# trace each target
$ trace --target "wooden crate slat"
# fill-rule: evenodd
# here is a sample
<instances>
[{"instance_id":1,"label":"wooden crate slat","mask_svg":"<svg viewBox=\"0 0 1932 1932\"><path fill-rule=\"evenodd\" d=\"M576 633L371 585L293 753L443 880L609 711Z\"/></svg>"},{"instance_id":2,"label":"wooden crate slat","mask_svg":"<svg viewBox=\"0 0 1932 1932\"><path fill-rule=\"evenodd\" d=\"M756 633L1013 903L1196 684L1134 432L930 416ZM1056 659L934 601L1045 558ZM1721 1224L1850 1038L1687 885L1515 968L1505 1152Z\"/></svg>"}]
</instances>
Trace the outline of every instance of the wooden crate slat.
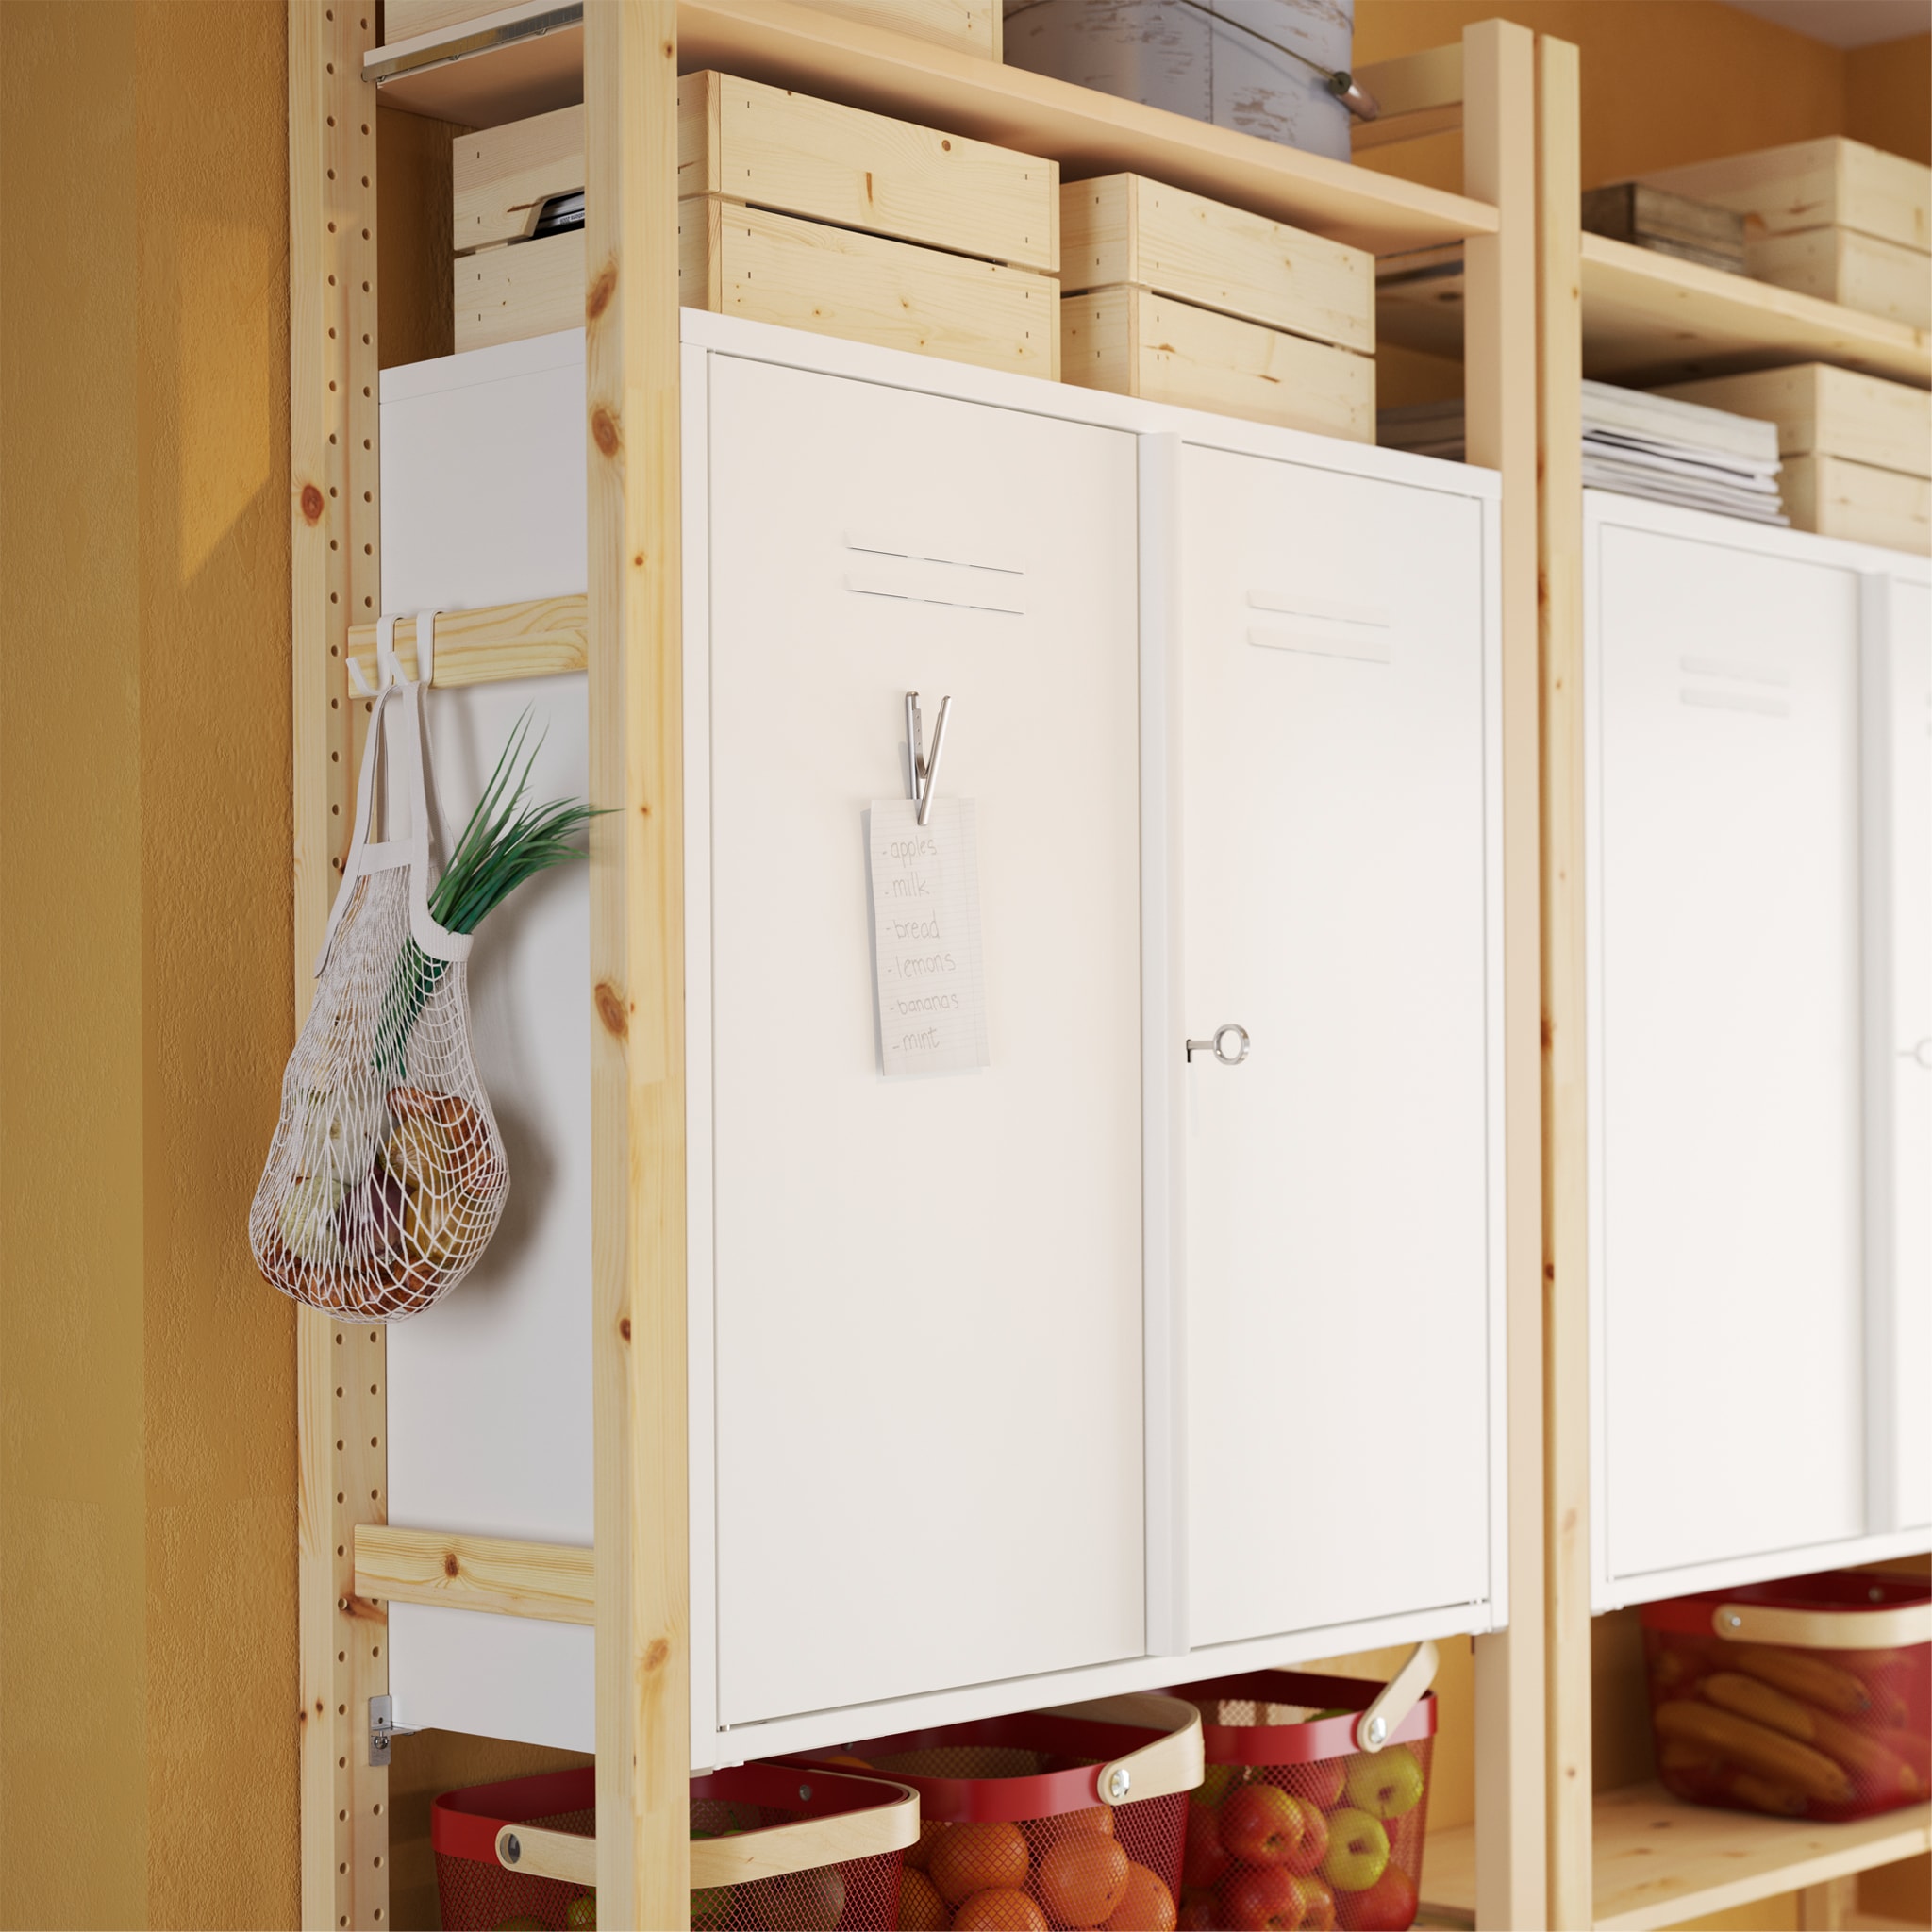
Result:
<instances>
[{"instance_id":1,"label":"wooden crate slat","mask_svg":"<svg viewBox=\"0 0 1932 1932\"><path fill-rule=\"evenodd\" d=\"M1786 458L1780 476L1784 504L1795 528L1922 555L1932 553L1932 481L1828 455L1813 454Z\"/></svg>"},{"instance_id":2,"label":"wooden crate slat","mask_svg":"<svg viewBox=\"0 0 1932 1932\"><path fill-rule=\"evenodd\" d=\"M1772 235L1840 225L1924 252L1932 249L1932 168L1844 137L1830 136L1648 174L1644 179L1673 192L1734 209L1746 215L1748 235Z\"/></svg>"},{"instance_id":3,"label":"wooden crate slat","mask_svg":"<svg viewBox=\"0 0 1932 1932\"><path fill-rule=\"evenodd\" d=\"M1374 346L1374 258L1360 251L1135 175L1118 175L1067 185L1061 190L1061 288L1066 294L1126 283L1281 330L1371 355Z\"/></svg>"},{"instance_id":4,"label":"wooden crate slat","mask_svg":"<svg viewBox=\"0 0 1932 1932\"><path fill-rule=\"evenodd\" d=\"M1058 283L1050 276L748 208L708 195L683 200L678 206L680 295L685 304L802 329L1051 377L1058 358ZM577 325L581 319L584 238L568 233L458 258L457 264L457 348L465 350Z\"/></svg>"},{"instance_id":5,"label":"wooden crate slat","mask_svg":"<svg viewBox=\"0 0 1932 1932\"><path fill-rule=\"evenodd\" d=\"M1360 441L1374 441L1374 365L1371 359L1127 285L1061 297L1061 370L1068 383L1247 418Z\"/></svg>"},{"instance_id":6,"label":"wooden crate slat","mask_svg":"<svg viewBox=\"0 0 1932 1932\"><path fill-rule=\"evenodd\" d=\"M1754 278L1923 330L1932 324L1932 258L1921 251L1845 227L1836 226L1752 239L1745 245L1745 268Z\"/></svg>"},{"instance_id":7,"label":"wooden crate slat","mask_svg":"<svg viewBox=\"0 0 1932 1932\"><path fill-rule=\"evenodd\" d=\"M1058 268L1058 166L1036 157L708 71L685 76L679 84L679 195L717 194L777 211L1049 273ZM527 236L545 197L582 189L585 175L582 108L571 108L462 137L454 143L455 237L459 250Z\"/></svg>"},{"instance_id":8,"label":"wooden crate slat","mask_svg":"<svg viewBox=\"0 0 1932 1932\"><path fill-rule=\"evenodd\" d=\"M1823 364L1810 363L1669 387L1659 393L1777 424L1782 457L1824 454L1918 476L1932 476L1932 392Z\"/></svg>"}]
</instances>

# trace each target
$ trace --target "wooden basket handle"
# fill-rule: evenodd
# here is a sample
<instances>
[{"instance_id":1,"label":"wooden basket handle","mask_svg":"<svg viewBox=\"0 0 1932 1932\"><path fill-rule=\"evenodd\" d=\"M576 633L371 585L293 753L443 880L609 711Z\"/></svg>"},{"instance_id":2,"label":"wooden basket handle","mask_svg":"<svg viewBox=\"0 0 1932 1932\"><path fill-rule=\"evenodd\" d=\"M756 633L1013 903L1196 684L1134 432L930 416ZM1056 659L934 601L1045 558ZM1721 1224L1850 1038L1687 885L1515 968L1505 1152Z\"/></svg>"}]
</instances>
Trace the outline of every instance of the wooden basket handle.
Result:
<instances>
[{"instance_id":1,"label":"wooden basket handle","mask_svg":"<svg viewBox=\"0 0 1932 1932\"><path fill-rule=\"evenodd\" d=\"M899 1851L916 1842L920 1829L919 1798L909 1787L871 1779L879 1787L881 1802L859 1810L816 1816L690 1843L691 1883L693 1889L724 1887ZM495 1839L498 1860L508 1869L590 1887L595 1885L596 1838L514 1824L502 1826ZM802 1771L800 1779L808 1785L812 1774Z\"/></svg>"},{"instance_id":2,"label":"wooden basket handle","mask_svg":"<svg viewBox=\"0 0 1932 1932\"><path fill-rule=\"evenodd\" d=\"M1357 1749L1367 1752L1378 1751L1391 1739L1431 1685L1440 1659L1434 1641L1424 1641L1417 1644L1396 1675L1388 1682L1357 1720L1354 1734Z\"/></svg>"},{"instance_id":3,"label":"wooden basket handle","mask_svg":"<svg viewBox=\"0 0 1932 1932\"><path fill-rule=\"evenodd\" d=\"M1180 1699L1155 1693L1132 1693L1053 1707L1050 1714L1159 1730L1164 1736L1096 1769L1098 1794L1104 1803L1114 1806L1195 1790L1206 1773L1200 1711Z\"/></svg>"},{"instance_id":4,"label":"wooden basket handle","mask_svg":"<svg viewBox=\"0 0 1932 1932\"><path fill-rule=\"evenodd\" d=\"M1713 1633L1726 1641L1812 1649L1857 1651L1932 1643L1932 1602L1904 1605L1882 1608L1830 1611L1789 1608L1738 1602L1720 1604L1712 1613Z\"/></svg>"},{"instance_id":5,"label":"wooden basket handle","mask_svg":"<svg viewBox=\"0 0 1932 1932\"><path fill-rule=\"evenodd\" d=\"M494 1844L499 1863L509 1870L593 1889L596 1883L596 1838L511 1823L500 1828Z\"/></svg>"}]
</instances>

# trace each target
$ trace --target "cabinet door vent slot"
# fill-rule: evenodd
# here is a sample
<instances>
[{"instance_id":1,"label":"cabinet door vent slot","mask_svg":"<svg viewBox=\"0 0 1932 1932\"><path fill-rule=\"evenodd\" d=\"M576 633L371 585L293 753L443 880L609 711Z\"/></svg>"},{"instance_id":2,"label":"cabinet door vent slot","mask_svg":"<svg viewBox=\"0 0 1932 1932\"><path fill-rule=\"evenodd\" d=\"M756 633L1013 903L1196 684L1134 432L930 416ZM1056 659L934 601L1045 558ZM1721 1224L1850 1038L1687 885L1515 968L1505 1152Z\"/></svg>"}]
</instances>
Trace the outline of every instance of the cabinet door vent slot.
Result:
<instances>
[{"instance_id":1,"label":"cabinet door vent slot","mask_svg":"<svg viewBox=\"0 0 1932 1932\"><path fill-rule=\"evenodd\" d=\"M1366 662L1389 664L1392 656L1387 637L1314 634L1282 629L1251 627L1247 634L1249 643L1257 647Z\"/></svg>"},{"instance_id":2,"label":"cabinet door vent slot","mask_svg":"<svg viewBox=\"0 0 1932 1932\"><path fill-rule=\"evenodd\" d=\"M1374 604L1316 597L1298 592L1285 592L1260 589L1249 591L1247 600L1251 608L1310 620L1380 628L1389 628L1391 619L1387 606Z\"/></svg>"},{"instance_id":3,"label":"cabinet door vent slot","mask_svg":"<svg viewBox=\"0 0 1932 1932\"><path fill-rule=\"evenodd\" d=\"M1789 664L1761 663L1687 653L1679 657L1680 669L1690 677L1722 680L1721 686L1686 685L1679 691L1683 702L1693 707L1723 709L1770 717L1790 716L1790 699L1772 695L1769 689L1789 690L1792 678ZM1723 685L1754 687L1757 689L1723 689Z\"/></svg>"},{"instance_id":4,"label":"cabinet door vent slot","mask_svg":"<svg viewBox=\"0 0 1932 1932\"><path fill-rule=\"evenodd\" d=\"M1683 703L1696 708L1716 708L1774 718L1785 718L1790 716L1790 706L1788 699L1752 691L1733 691L1685 686L1680 694Z\"/></svg>"}]
</instances>

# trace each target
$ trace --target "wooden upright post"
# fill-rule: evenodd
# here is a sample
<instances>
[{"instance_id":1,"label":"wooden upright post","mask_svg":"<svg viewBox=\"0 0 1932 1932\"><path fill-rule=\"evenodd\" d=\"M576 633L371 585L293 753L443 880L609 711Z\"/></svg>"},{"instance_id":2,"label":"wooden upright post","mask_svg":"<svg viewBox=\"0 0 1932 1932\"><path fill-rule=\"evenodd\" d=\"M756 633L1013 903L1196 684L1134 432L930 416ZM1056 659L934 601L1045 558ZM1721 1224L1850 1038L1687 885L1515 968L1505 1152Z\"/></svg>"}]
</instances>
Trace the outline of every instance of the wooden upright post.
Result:
<instances>
[{"instance_id":1,"label":"wooden upright post","mask_svg":"<svg viewBox=\"0 0 1932 1932\"><path fill-rule=\"evenodd\" d=\"M1555 1928L1588 1927L1592 1918L1591 1633L1590 1598L1584 858L1583 775L1579 67L1574 45L1541 37L1538 44L1539 403L1542 752L1542 905L1544 1175L1545 1467L1548 1591L1547 1671L1549 1923Z\"/></svg>"},{"instance_id":2,"label":"wooden upright post","mask_svg":"<svg viewBox=\"0 0 1932 1932\"><path fill-rule=\"evenodd\" d=\"M1466 242L1465 391L1468 460L1501 472L1502 724L1508 1428L1509 1432L1508 1627L1475 1642L1477 1925L1521 1927L1544 1924L1541 1220L1539 917L1535 97L1534 36L1523 26L1494 19L1467 27L1463 42L1464 192L1498 208L1499 231Z\"/></svg>"},{"instance_id":3,"label":"wooden upright post","mask_svg":"<svg viewBox=\"0 0 1932 1932\"><path fill-rule=\"evenodd\" d=\"M313 998L312 971L351 832L351 733L345 666L349 625L379 614L379 591L375 96L360 77L363 52L375 44L375 0L289 0L291 650L293 673L294 1014L299 1026ZM368 1700L388 1690L386 1613L354 1597L353 1525L386 1520L386 1343L381 1326L343 1325L307 1308L298 1312L299 1610L303 1924L313 1932L382 1932L389 1918L387 1772L368 1764Z\"/></svg>"},{"instance_id":4,"label":"wooden upright post","mask_svg":"<svg viewBox=\"0 0 1932 1932\"><path fill-rule=\"evenodd\" d=\"M689 1919L689 1698L682 723L679 555L679 343L676 210L676 19L674 0L601 0L585 13L591 796L611 814L592 822L591 894L597 1818L599 1921L613 1927L683 1927Z\"/></svg>"}]
</instances>

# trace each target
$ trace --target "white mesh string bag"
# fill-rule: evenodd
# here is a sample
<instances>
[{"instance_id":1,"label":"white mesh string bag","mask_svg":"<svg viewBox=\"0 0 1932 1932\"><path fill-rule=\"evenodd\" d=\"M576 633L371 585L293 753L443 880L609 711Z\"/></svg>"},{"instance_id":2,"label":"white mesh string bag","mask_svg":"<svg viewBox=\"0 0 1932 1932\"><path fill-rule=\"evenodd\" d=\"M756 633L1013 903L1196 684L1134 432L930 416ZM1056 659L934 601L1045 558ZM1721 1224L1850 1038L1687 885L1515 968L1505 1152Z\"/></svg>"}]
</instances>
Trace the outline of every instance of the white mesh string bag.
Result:
<instances>
[{"instance_id":1,"label":"white mesh string bag","mask_svg":"<svg viewBox=\"0 0 1932 1932\"><path fill-rule=\"evenodd\" d=\"M375 698L360 772L354 838L317 967L317 996L285 1071L279 1121L248 1220L252 1251L266 1279L285 1293L345 1322L389 1322L422 1311L464 1277L495 1232L509 1181L501 1138L472 1054L465 978L471 936L443 929L430 916L429 805L423 750L421 686L390 682ZM385 842L369 840L386 711L393 700L401 715L401 774L411 808L409 837Z\"/></svg>"}]
</instances>

